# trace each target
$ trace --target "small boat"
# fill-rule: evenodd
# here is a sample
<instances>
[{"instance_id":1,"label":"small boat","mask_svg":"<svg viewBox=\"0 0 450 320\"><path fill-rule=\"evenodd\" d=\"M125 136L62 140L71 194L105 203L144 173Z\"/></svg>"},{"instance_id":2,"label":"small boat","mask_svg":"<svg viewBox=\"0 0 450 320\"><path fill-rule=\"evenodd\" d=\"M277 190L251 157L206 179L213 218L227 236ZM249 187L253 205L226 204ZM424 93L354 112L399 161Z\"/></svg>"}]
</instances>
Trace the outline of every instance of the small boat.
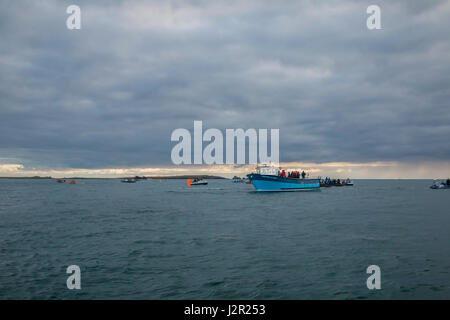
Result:
<instances>
[{"instance_id":1,"label":"small boat","mask_svg":"<svg viewBox=\"0 0 450 320\"><path fill-rule=\"evenodd\" d=\"M76 181L74 180L72 180L68 183L71 184L76 184Z\"/></svg>"},{"instance_id":2,"label":"small boat","mask_svg":"<svg viewBox=\"0 0 450 320\"><path fill-rule=\"evenodd\" d=\"M124 183L136 183L136 179L130 178L125 178L127 179L122 179L121 182Z\"/></svg>"},{"instance_id":3,"label":"small boat","mask_svg":"<svg viewBox=\"0 0 450 320\"><path fill-rule=\"evenodd\" d=\"M236 177L233 177L232 183L244 183L246 179L235 176Z\"/></svg>"},{"instance_id":4,"label":"small boat","mask_svg":"<svg viewBox=\"0 0 450 320\"><path fill-rule=\"evenodd\" d=\"M206 185L208 184L207 180L199 179L198 178L194 179L192 182L191 180L190 186L197 185Z\"/></svg>"},{"instance_id":5,"label":"small boat","mask_svg":"<svg viewBox=\"0 0 450 320\"><path fill-rule=\"evenodd\" d=\"M64 183L67 181L63 179L56 179L56 182L59 183Z\"/></svg>"},{"instance_id":6,"label":"small boat","mask_svg":"<svg viewBox=\"0 0 450 320\"><path fill-rule=\"evenodd\" d=\"M429 187L432 189L450 189L450 181L448 178L447 181L434 180L432 186Z\"/></svg>"},{"instance_id":7,"label":"small boat","mask_svg":"<svg viewBox=\"0 0 450 320\"><path fill-rule=\"evenodd\" d=\"M345 185L344 181L342 181L339 179L335 180L337 179L334 179L330 181L329 184L330 186L334 186L339 187L345 186Z\"/></svg>"},{"instance_id":8,"label":"small boat","mask_svg":"<svg viewBox=\"0 0 450 320\"><path fill-rule=\"evenodd\" d=\"M288 177L280 175L280 168L272 165L263 165L256 168L256 172L248 175L249 180L253 185L257 191L297 191L320 190L320 179L302 178L298 178Z\"/></svg>"},{"instance_id":9,"label":"small boat","mask_svg":"<svg viewBox=\"0 0 450 320\"><path fill-rule=\"evenodd\" d=\"M345 186L352 186L354 185L353 181L348 178L349 179L347 179L343 182Z\"/></svg>"}]
</instances>

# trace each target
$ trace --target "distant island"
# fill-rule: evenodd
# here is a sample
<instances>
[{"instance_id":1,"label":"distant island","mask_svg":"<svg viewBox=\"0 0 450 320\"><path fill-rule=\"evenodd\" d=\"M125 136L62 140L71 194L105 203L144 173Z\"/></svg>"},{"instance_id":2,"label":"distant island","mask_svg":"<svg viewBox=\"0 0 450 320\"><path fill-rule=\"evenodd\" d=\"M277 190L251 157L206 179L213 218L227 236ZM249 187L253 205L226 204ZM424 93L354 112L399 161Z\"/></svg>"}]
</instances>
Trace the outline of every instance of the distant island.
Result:
<instances>
[{"instance_id":1,"label":"distant island","mask_svg":"<svg viewBox=\"0 0 450 320\"><path fill-rule=\"evenodd\" d=\"M0 179L51 179L53 178L49 176L47 177L33 176L31 177L0 177Z\"/></svg>"},{"instance_id":2,"label":"distant island","mask_svg":"<svg viewBox=\"0 0 450 320\"><path fill-rule=\"evenodd\" d=\"M49 176L43 177L39 176L25 177L0 177L0 179L59 179L70 180L93 179L122 179L131 178L144 180L147 179L193 179L197 178L204 179L228 179L220 176L206 175L174 175L172 176L141 176L119 177L100 177L96 178L92 177L69 177L57 178Z\"/></svg>"},{"instance_id":3,"label":"distant island","mask_svg":"<svg viewBox=\"0 0 450 320\"><path fill-rule=\"evenodd\" d=\"M145 178L150 179L193 179L197 178L204 179L227 179L227 178L219 176L207 175L176 175L174 176L148 176Z\"/></svg>"}]
</instances>

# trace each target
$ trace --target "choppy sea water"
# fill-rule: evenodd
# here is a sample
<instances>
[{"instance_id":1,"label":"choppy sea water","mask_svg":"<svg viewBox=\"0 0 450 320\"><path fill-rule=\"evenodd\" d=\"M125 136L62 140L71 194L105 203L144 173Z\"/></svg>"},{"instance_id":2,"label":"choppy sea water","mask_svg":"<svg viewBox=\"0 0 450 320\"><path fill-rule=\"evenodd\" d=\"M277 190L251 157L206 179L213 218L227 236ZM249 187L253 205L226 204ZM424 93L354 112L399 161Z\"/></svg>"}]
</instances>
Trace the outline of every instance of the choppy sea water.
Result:
<instances>
[{"instance_id":1,"label":"choppy sea water","mask_svg":"<svg viewBox=\"0 0 450 320\"><path fill-rule=\"evenodd\" d=\"M234 184L229 180L210 180L208 186L187 187L185 180L143 181L133 184L122 183L118 180L81 180L84 184L58 184L51 180L18 180L0 179L0 299L450 299L450 190L430 190L431 180L356 180L354 187L325 188L318 192L256 193L251 185ZM66 268L74 264L81 267L81 290L68 290ZM366 267L375 264L381 268L381 290L368 290Z\"/></svg>"}]
</instances>

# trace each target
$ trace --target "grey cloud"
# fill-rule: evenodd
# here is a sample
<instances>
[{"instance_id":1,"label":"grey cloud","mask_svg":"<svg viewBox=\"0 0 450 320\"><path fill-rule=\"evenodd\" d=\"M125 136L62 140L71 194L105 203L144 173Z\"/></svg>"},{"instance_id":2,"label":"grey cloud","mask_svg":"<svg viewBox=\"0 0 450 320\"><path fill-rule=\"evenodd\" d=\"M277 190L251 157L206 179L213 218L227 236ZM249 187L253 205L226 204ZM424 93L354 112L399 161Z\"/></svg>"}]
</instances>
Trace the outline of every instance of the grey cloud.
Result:
<instances>
[{"instance_id":1,"label":"grey cloud","mask_svg":"<svg viewBox=\"0 0 450 320\"><path fill-rule=\"evenodd\" d=\"M82 30L70 31L65 28L65 8L71 3L63 1L3 1L0 5L0 35L3 40L0 50L0 157L21 159L25 165L41 167L84 167L141 166L170 164L170 133L180 126L191 130L194 120L203 120L205 126L219 128L280 128L281 161L383 161L448 160L450 153L448 138L450 131L450 40L448 36L450 8L447 1L406 1L377 1L382 9L382 30L370 31L365 27L366 9L371 1L249 1L241 2L219 1L175 1L171 2L121 1L79 1L82 11Z\"/></svg>"}]
</instances>

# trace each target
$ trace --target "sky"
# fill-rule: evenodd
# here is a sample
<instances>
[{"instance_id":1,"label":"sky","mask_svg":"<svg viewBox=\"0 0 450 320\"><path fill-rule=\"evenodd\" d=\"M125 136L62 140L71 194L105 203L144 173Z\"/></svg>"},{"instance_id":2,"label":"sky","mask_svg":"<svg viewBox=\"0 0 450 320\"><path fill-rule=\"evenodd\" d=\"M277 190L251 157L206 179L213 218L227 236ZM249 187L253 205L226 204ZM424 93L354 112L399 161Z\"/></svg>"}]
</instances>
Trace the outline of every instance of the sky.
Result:
<instances>
[{"instance_id":1,"label":"sky","mask_svg":"<svg viewBox=\"0 0 450 320\"><path fill-rule=\"evenodd\" d=\"M232 1L89 1L81 0L61 1L1 0L0 5L0 176L27 176L32 175L110 177L137 174L166 174L205 173L229 176L249 172L251 166L174 166L171 161L171 133L179 127L192 131L194 119L203 121L204 129L251 128L280 129L280 161L287 169L296 166L318 175L349 176L355 178L444 178L450 175L450 0L423 0ZM66 8L73 3L81 7L81 30L68 30ZM381 8L381 30L368 30L366 8L373 3Z\"/></svg>"}]
</instances>

